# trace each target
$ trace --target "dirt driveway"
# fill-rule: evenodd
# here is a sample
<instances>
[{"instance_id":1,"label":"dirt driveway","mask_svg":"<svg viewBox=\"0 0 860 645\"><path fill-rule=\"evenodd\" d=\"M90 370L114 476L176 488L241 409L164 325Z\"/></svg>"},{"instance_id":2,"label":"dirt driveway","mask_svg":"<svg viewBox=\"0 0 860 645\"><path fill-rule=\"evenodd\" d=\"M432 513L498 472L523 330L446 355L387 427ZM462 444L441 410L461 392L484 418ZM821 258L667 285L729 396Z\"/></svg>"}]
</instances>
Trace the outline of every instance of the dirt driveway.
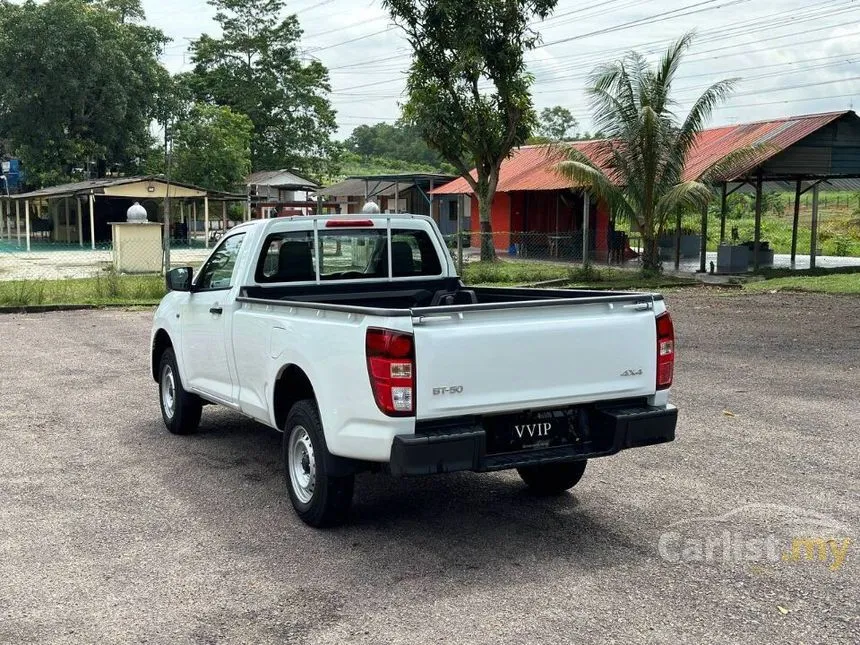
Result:
<instances>
[{"instance_id":1,"label":"dirt driveway","mask_svg":"<svg viewBox=\"0 0 860 645\"><path fill-rule=\"evenodd\" d=\"M226 411L207 408L199 435L174 437L163 429L146 360L151 312L102 311L0 316L0 643L564 643L858 643L860 630L860 299L807 295L718 296L696 292L669 295L680 345L673 400L682 411L677 442L594 461L574 493L548 500L530 497L514 474L442 476L408 481L367 474L358 479L352 525L321 533L297 521L283 492L278 433Z\"/></svg>"}]
</instances>

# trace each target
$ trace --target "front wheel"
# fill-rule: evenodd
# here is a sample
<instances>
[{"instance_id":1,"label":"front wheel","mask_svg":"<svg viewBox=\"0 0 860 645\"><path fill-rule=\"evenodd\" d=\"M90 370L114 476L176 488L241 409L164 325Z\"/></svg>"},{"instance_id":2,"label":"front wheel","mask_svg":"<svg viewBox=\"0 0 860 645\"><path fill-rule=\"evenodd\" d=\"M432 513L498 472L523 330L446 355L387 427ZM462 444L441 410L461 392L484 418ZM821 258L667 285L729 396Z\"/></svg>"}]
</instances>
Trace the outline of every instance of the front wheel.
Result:
<instances>
[{"instance_id":1,"label":"front wheel","mask_svg":"<svg viewBox=\"0 0 860 645\"><path fill-rule=\"evenodd\" d=\"M354 475L335 477L327 473L327 451L322 426L315 403L309 399L295 403L288 415L284 428L283 447L286 485L295 511L304 522L315 527L333 526L345 522L353 498Z\"/></svg>"},{"instance_id":2,"label":"front wheel","mask_svg":"<svg viewBox=\"0 0 860 645\"><path fill-rule=\"evenodd\" d=\"M538 494L545 495L559 494L573 487L582 479L586 466L587 460L574 462L523 467L517 469L520 476L530 490Z\"/></svg>"},{"instance_id":3,"label":"front wheel","mask_svg":"<svg viewBox=\"0 0 860 645\"><path fill-rule=\"evenodd\" d=\"M185 390L181 381L173 349L167 349L162 354L159 366L159 401L164 422L167 428L171 433L180 435L189 434L196 430L200 421L202 409L202 402L199 397Z\"/></svg>"}]
</instances>

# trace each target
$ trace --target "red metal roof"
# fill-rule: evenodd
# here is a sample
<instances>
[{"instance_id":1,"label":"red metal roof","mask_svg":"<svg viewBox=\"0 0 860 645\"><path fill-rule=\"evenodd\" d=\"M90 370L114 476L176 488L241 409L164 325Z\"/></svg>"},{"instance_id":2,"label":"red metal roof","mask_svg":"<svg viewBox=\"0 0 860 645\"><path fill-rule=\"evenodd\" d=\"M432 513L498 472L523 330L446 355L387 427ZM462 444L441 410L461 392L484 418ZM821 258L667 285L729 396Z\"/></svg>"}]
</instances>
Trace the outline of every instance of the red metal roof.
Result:
<instances>
[{"instance_id":1,"label":"red metal roof","mask_svg":"<svg viewBox=\"0 0 860 645\"><path fill-rule=\"evenodd\" d=\"M745 167L734 170L732 176L737 177L801 140L805 137L848 113L848 111L788 117L783 119L725 126L706 130L700 133L686 166L684 176L687 180L699 177L703 172L734 151L751 146L764 145L762 153ZM557 190L571 187L571 182L563 178L552 169L562 154L551 146L540 145L536 146L524 146L514 151L511 157L502 163L497 192L505 192L529 190ZM473 192L467 181L461 177L432 191L433 194L460 194ZM600 147L598 141L586 141L569 144L593 159Z\"/></svg>"}]
</instances>

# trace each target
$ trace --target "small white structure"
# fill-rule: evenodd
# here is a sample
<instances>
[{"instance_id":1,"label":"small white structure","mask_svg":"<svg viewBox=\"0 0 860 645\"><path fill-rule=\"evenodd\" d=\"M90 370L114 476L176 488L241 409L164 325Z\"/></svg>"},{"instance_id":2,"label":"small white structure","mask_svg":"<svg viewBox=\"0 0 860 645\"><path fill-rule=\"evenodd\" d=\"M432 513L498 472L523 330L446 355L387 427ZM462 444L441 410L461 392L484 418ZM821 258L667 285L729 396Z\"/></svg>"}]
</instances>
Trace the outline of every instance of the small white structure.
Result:
<instances>
[{"instance_id":1,"label":"small white structure","mask_svg":"<svg viewBox=\"0 0 860 645\"><path fill-rule=\"evenodd\" d=\"M162 265L162 224L148 222L146 209L136 201L127 211L127 222L117 223L112 223L113 249L113 262L115 270L119 273L157 273L161 271Z\"/></svg>"}]
</instances>

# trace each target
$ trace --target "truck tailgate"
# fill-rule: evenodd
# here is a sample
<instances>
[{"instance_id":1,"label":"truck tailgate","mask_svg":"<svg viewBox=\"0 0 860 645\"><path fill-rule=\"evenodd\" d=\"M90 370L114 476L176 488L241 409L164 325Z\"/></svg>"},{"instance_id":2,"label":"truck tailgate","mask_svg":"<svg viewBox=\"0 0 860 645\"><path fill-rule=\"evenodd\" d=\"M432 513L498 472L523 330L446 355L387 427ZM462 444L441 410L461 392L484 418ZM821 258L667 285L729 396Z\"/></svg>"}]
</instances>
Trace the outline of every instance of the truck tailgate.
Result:
<instances>
[{"instance_id":1,"label":"truck tailgate","mask_svg":"<svg viewBox=\"0 0 860 645\"><path fill-rule=\"evenodd\" d=\"M557 306L521 307L453 312L417 316L413 319L416 354L416 413L418 419L427 419L551 407L654 394L656 378L656 338L655 315L650 303L625 302L570 303Z\"/></svg>"}]
</instances>

